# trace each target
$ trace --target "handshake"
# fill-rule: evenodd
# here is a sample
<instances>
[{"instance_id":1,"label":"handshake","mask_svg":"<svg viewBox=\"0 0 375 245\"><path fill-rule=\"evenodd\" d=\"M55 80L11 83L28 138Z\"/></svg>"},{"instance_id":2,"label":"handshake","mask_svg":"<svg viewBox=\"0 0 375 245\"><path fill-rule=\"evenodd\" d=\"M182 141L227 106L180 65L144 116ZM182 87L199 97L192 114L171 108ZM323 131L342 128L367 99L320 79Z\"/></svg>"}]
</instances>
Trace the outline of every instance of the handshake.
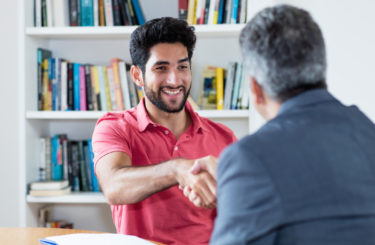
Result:
<instances>
[{"instance_id":1,"label":"handshake","mask_svg":"<svg viewBox=\"0 0 375 245\"><path fill-rule=\"evenodd\" d=\"M212 156L208 156L194 160L182 160L184 164L183 165L179 180L179 187L183 192L183 193L195 206L199 207L203 207L209 209L216 207L216 191L217 159Z\"/></svg>"}]
</instances>

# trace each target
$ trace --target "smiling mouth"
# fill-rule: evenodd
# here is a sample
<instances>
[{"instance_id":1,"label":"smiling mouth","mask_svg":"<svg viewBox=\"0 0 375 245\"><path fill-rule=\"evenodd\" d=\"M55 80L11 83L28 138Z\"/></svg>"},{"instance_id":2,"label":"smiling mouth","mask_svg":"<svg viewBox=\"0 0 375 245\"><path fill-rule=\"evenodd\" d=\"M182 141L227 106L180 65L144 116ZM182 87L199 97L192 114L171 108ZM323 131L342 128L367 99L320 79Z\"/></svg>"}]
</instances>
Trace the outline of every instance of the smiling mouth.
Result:
<instances>
[{"instance_id":1,"label":"smiling mouth","mask_svg":"<svg viewBox=\"0 0 375 245\"><path fill-rule=\"evenodd\" d=\"M183 89L182 87L177 87L179 88L165 88L161 89L161 93L162 92L169 95L176 95L184 90Z\"/></svg>"}]
</instances>

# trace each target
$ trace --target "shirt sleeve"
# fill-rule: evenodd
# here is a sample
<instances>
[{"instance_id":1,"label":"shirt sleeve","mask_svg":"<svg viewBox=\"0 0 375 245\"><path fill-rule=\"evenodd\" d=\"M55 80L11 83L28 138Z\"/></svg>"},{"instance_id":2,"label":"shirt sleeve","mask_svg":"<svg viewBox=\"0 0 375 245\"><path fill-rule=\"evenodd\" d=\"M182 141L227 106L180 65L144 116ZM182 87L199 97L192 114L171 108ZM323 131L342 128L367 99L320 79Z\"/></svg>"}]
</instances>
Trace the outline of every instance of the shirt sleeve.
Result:
<instances>
[{"instance_id":1,"label":"shirt sleeve","mask_svg":"<svg viewBox=\"0 0 375 245\"><path fill-rule=\"evenodd\" d=\"M281 201L268 174L257 157L252 154L250 145L243 144L243 140L228 147L219 158L217 183L218 191L217 195L218 213L215 223L213 234L211 238L211 244L251 244L263 236L267 235L279 224L282 217ZM263 241L271 241L271 237ZM270 242L260 244L274 244Z\"/></svg>"},{"instance_id":2,"label":"shirt sleeve","mask_svg":"<svg viewBox=\"0 0 375 245\"><path fill-rule=\"evenodd\" d=\"M100 119L99 119L95 127L92 138L92 143L94 155L94 162L95 166L99 159L108 154L112 152L123 152L127 154L131 159L131 152L129 144L129 137L126 131L127 125L122 118L107 115Z\"/></svg>"}]
</instances>

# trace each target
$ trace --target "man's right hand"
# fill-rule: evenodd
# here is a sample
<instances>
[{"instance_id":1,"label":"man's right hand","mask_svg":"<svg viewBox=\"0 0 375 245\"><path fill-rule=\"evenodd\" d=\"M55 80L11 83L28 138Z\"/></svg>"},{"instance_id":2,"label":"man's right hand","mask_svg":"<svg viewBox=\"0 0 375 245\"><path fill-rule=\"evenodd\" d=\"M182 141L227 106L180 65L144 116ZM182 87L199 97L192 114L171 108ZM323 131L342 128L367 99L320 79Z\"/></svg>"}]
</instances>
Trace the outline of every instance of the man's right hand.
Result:
<instances>
[{"instance_id":1,"label":"man's right hand","mask_svg":"<svg viewBox=\"0 0 375 245\"><path fill-rule=\"evenodd\" d=\"M191 173L191 169L193 165L197 160L191 160L181 159L180 163L176 170L177 175L177 180L180 186L180 189L184 189L184 195L188 197L195 205L201 207L212 208L216 206L216 181L214 177L207 171L203 171L199 174L195 174ZM192 190L188 192L187 190Z\"/></svg>"}]
</instances>

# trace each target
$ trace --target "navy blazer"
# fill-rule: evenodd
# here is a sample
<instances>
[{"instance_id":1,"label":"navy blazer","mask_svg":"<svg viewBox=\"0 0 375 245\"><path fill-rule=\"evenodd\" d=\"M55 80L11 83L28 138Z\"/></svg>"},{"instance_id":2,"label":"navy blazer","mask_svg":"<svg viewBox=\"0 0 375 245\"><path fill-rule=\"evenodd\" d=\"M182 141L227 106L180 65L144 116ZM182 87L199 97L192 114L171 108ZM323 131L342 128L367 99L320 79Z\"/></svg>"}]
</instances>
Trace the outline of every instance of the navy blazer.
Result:
<instances>
[{"instance_id":1,"label":"navy blazer","mask_svg":"<svg viewBox=\"0 0 375 245\"><path fill-rule=\"evenodd\" d=\"M375 245L375 125L355 106L345 107L325 89L316 89L298 95L284 102L277 116L255 133L244 138L227 148L219 158L218 171L218 194L217 198L218 212L210 244L234 244L321 245Z\"/></svg>"}]
</instances>

